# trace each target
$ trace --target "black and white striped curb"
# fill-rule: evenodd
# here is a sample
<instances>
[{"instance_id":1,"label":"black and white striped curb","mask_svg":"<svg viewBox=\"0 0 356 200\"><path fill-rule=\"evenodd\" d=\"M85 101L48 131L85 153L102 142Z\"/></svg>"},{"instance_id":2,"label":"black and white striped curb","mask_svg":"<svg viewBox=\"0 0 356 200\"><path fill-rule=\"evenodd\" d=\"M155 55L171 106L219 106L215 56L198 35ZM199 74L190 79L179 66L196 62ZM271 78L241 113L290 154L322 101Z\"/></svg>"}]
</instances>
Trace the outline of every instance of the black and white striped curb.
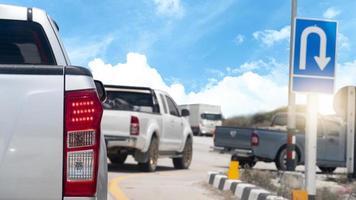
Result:
<instances>
[{"instance_id":1,"label":"black and white striped curb","mask_svg":"<svg viewBox=\"0 0 356 200\"><path fill-rule=\"evenodd\" d=\"M231 191L238 199L243 200L286 200L285 198L277 196L274 194L266 190L252 184L245 183L239 180L228 180L226 175L223 174L218 172L208 172L208 183L214 187L220 190L225 191Z\"/></svg>"}]
</instances>

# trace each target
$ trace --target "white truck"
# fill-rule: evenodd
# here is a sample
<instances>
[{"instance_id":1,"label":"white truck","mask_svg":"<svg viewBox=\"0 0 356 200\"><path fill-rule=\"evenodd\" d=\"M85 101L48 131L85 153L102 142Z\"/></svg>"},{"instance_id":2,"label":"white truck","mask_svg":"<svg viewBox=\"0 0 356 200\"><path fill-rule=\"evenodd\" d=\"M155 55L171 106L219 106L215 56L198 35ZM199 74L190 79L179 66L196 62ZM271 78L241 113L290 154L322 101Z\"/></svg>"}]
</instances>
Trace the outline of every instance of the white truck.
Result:
<instances>
[{"instance_id":1,"label":"white truck","mask_svg":"<svg viewBox=\"0 0 356 200\"><path fill-rule=\"evenodd\" d=\"M10 200L102 200L107 198L107 167L105 142L101 134L101 129L100 125L103 111L100 99L104 100L104 89L102 83L95 84L90 72L84 68L70 66L70 62L60 39L57 25L45 12L39 9L5 5L0 5L0 130L0 199ZM96 87L101 90L99 96Z\"/></svg>"},{"instance_id":2,"label":"white truck","mask_svg":"<svg viewBox=\"0 0 356 200\"><path fill-rule=\"evenodd\" d=\"M192 159L193 141L192 132L188 123L183 116L189 116L189 111L185 110L179 111L173 99L165 92L144 87L137 87L117 86L107 85L105 88L107 92L107 99L104 103L104 111L102 124L102 128L107 144L108 157L113 164L120 164L124 163L128 155L133 155L139 166L142 171L151 172L156 170L158 157L170 157L173 161L174 167L178 169L186 169L190 166Z\"/></svg>"},{"instance_id":3,"label":"white truck","mask_svg":"<svg viewBox=\"0 0 356 200\"><path fill-rule=\"evenodd\" d=\"M190 113L189 117L187 117L194 135L213 135L215 130L216 125L217 126L221 126L222 124L222 116L221 107L217 105L201 104L188 104L184 105L179 105L180 110L181 109L186 109L190 111Z\"/></svg>"}]
</instances>

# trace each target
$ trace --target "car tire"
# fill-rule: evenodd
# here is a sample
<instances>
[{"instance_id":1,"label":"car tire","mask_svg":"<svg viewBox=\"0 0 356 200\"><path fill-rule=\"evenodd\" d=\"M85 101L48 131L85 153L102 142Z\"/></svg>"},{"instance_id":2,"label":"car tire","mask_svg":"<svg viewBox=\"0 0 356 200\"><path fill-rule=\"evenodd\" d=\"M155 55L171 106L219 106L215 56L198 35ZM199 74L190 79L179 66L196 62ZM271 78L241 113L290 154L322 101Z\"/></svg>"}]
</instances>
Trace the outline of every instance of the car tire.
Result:
<instances>
[{"instance_id":1,"label":"car tire","mask_svg":"<svg viewBox=\"0 0 356 200\"><path fill-rule=\"evenodd\" d=\"M189 136L188 139L186 141L182 154L182 156L177 158L172 158L173 164L175 169L188 169L191 163L193 154L193 143L191 138Z\"/></svg>"},{"instance_id":2,"label":"car tire","mask_svg":"<svg viewBox=\"0 0 356 200\"><path fill-rule=\"evenodd\" d=\"M287 161L287 148L285 147L279 151L276 157L275 162L276 168L281 171L286 171L287 169L286 163ZM300 156L297 149L296 151L296 158L298 159L297 164L299 161Z\"/></svg>"},{"instance_id":3,"label":"car tire","mask_svg":"<svg viewBox=\"0 0 356 200\"><path fill-rule=\"evenodd\" d=\"M317 167L323 172L321 173L329 174L333 173L336 169L336 167L319 167L321 166Z\"/></svg>"},{"instance_id":4,"label":"car tire","mask_svg":"<svg viewBox=\"0 0 356 200\"><path fill-rule=\"evenodd\" d=\"M128 155L129 154L123 153L116 153L118 154L113 154L108 156L110 161L112 162L110 163L117 164L123 164L125 161Z\"/></svg>"},{"instance_id":5,"label":"car tire","mask_svg":"<svg viewBox=\"0 0 356 200\"><path fill-rule=\"evenodd\" d=\"M150 144L149 149L147 153L148 153L148 158L147 162L141 163L138 164L141 171L148 172L153 172L156 170L157 166L158 159L159 155L159 148L158 139L155 137L153 137Z\"/></svg>"}]
</instances>

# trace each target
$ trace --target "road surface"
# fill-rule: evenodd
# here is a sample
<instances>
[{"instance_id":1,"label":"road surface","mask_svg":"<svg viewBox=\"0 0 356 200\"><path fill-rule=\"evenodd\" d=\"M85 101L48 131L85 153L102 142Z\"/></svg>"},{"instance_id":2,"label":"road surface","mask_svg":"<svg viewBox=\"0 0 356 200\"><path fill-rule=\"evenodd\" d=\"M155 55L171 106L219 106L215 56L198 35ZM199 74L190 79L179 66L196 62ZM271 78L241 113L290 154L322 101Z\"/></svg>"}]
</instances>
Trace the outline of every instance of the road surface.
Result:
<instances>
[{"instance_id":1,"label":"road surface","mask_svg":"<svg viewBox=\"0 0 356 200\"><path fill-rule=\"evenodd\" d=\"M139 171L137 166L132 157L128 158L124 165L115 165L109 164L109 189L108 200L124 200L128 199L137 200L180 200L184 199L205 200L209 200L230 199L207 186L207 172L212 170L223 171L227 170L230 159L230 155L217 153L212 151L213 141L212 137L194 137L194 144L193 159L192 164L189 170L178 170L174 169L171 159L165 158L159 160L158 165L157 172L153 173L143 173Z\"/></svg>"}]
</instances>

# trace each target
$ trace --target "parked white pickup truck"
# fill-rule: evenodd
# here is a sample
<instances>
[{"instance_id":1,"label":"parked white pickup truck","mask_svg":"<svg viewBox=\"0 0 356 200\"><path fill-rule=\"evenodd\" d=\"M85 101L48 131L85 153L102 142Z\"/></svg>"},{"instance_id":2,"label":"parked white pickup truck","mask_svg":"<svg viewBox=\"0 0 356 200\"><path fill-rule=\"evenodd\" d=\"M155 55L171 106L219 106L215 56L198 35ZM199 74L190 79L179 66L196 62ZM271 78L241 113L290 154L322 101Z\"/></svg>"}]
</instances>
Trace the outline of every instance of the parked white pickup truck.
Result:
<instances>
[{"instance_id":1,"label":"parked white pickup truck","mask_svg":"<svg viewBox=\"0 0 356 200\"><path fill-rule=\"evenodd\" d=\"M9 200L102 200L107 198L107 167L105 141L100 133L101 129L100 124L103 111L99 97L105 98L103 84L99 88L101 92L99 96L91 73L86 68L72 67L60 39L56 23L43 11L39 9L4 5L0 5L0 127L0 199Z\"/></svg>"},{"instance_id":2,"label":"parked white pickup truck","mask_svg":"<svg viewBox=\"0 0 356 200\"><path fill-rule=\"evenodd\" d=\"M133 155L141 170L149 172L155 171L157 164L158 156L166 156L171 157L175 168L180 169L186 169L190 166L192 158L192 143L193 138L191 129L189 124L183 116L189 116L189 110L179 111L173 99L167 93L149 88L139 87L111 86L107 85L105 88L107 92L107 99L104 105L104 112L102 124L102 128L107 144L108 152L108 156L111 162L115 164L120 164L124 163L128 155Z\"/></svg>"}]
</instances>

